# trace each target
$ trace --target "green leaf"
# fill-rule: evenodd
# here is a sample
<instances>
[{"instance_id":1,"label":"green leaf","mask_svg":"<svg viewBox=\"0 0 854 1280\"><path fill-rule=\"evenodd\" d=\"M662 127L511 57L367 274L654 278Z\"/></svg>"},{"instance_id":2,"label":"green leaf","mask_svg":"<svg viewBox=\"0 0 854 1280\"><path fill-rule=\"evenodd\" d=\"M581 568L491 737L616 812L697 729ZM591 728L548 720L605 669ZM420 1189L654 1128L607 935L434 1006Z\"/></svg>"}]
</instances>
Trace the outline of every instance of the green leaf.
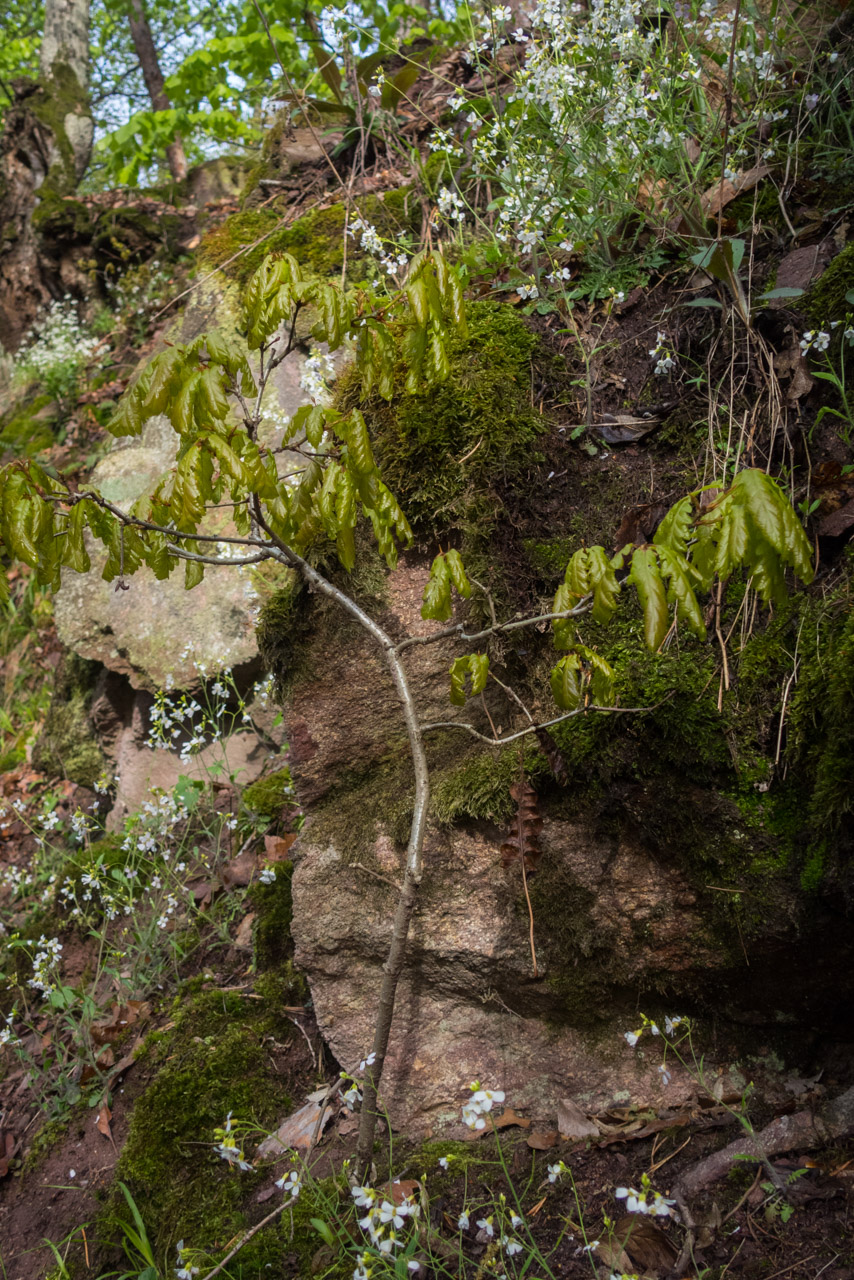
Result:
<instances>
[{"instance_id":1,"label":"green leaf","mask_svg":"<svg viewBox=\"0 0 854 1280\"><path fill-rule=\"evenodd\" d=\"M363 415L359 409L353 408L347 423L346 434L349 461L357 474L368 475L376 470L376 465L373 457L367 425Z\"/></svg>"},{"instance_id":2,"label":"green leaf","mask_svg":"<svg viewBox=\"0 0 854 1280\"><path fill-rule=\"evenodd\" d=\"M572 711L578 709L583 696L583 683L581 679L581 664L577 654L569 653L554 666L550 675L552 693L557 706L564 711Z\"/></svg>"},{"instance_id":3,"label":"green leaf","mask_svg":"<svg viewBox=\"0 0 854 1280\"><path fill-rule=\"evenodd\" d=\"M688 308L709 308L722 309L722 303L717 299L705 297L695 299L679 304L683 307Z\"/></svg>"},{"instance_id":4,"label":"green leaf","mask_svg":"<svg viewBox=\"0 0 854 1280\"><path fill-rule=\"evenodd\" d=\"M667 546L657 548L660 573L669 583L668 598L676 607L677 620L684 622L699 638L706 638L706 629L704 619L695 595L690 573L690 567L685 557Z\"/></svg>"},{"instance_id":5,"label":"green leaf","mask_svg":"<svg viewBox=\"0 0 854 1280\"><path fill-rule=\"evenodd\" d=\"M430 577L425 587L421 612L422 618L446 622L452 615L450 571L445 556L440 554L435 557L431 567Z\"/></svg>"},{"instance_id":6,"label":"green leaf","mask_svg":"<svg viewBox=\"0 0 854 1280\"><path fill-rule=\"evenodd\" d=\"M201 583L204 577L205 565L196 561L187 560L185 563L185 589L189 591Z\"/></svg>"},{"instance_id":7,"label":"green leaf","mask_svg":"<svg viewBox=\"0 0 854 1280\"><path fill-rule=\"evenodd\" d=\"M334 1247L336 1242L335 1237L329 1227L324 1221L317 1218L310 1218L310 1223L329 1247Z\"/></svg>"},{"instance_id":8,"label":"green leaf","mask_svg":"<svg viewBox=\"0 0 854 1280\"><path fill-rule=\"evenodd\" d=\"M688 545L693 532L693 506L691 497L687 496L672 506L660 523L653 538L654 546L666 546L683 556L687 555Z\"/></svg>"},{"instance_id":9,"label":"green leaf","mask_svg":"<svg viewBox=\"0 0 854 1280\"><path fill-rule=\"evenodd\" d=\"M668 629L669 623L664 584L660 575L658 562L655 550L649 546L636 549L632 557L631 568L628 580L636 587L644 618L644 635L647 648L656 652L663 641Z\"/></svg>"},{"instance_id":10,"label":"green leaf","mask_svg":"<svg viewBox=\"0 0 854 1280\"><path fill-rule=\"evenodd\" d=\"M793 287L777 287L761 295L760 301L764 301L779 298L794 298L802 296L805 291L803 288Z\"/></svg>"},{"instance_id":11,"label":"green leaf","mask_svg":"<svg viewBox=\"0 0 854 1280\"><path fill-rule=\"evenodd\" d=\"M601 546L593 546L588 551L589 580L594 595L592 615L598 623L607 624L617 607L617 598L620 588L609 558Z\"/></svg>"},{"instance_id":12,"label":"green leaf","mask_svg":"<svg viewBox=\"0 0 854 1280\"><path fill-rule=\"evenodd\" d=\"M462 560L458 551L450 549L445 556L451 582L461 597L469 598L471 594L471 586L466 574Z\"/></svg>"},{"instance_id":13,"label":"green leaf","mask_svg":"<svg viewBox=\"0 0 854 1280\"><path fill-rule=\"evenodd\" d=\"M457 706L465 705L467 695L465 682L468 675L471 680L470 696L474 696L483 692L487 681L489 665L488 655L482 654L471 654L456 658L450 666L450 701Z\"/></svg>"}]
</instances>

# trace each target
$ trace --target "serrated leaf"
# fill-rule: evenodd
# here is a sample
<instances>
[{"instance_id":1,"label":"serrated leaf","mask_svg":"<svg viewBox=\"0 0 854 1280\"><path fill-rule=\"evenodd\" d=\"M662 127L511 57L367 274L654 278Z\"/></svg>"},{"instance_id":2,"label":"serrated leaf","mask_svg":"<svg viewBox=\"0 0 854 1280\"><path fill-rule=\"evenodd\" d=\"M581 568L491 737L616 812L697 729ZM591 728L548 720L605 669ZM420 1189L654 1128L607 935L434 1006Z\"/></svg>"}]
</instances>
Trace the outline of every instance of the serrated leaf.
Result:
<instances>
[{"instance_id":1,"label":"serrated leaf","mask_svg":"<svg viewBox=\"0 0 854 1280\"><path fill-rule=\"evenodd\" d=\"M463 562L458 551L451 549L445 555L445 559L449 573L450 579L460 596L468 599L471 594L471 586L466 574Z\"/></svg>"},{"instance_id":2,"label":"serrated leaf","mask_svg":"<svg viewBox=\"0 0 854 1280\"><path fill-rule=\"evenodd\" d=\"M669 626L665 587L660 574L656 552L650 547L637 548L632 557L629 580L636 587L644 618L644 637L647 648L656 652L663 641Z\"/></svg>"},{"instance_id":3,"label":"serrated leaf","mask_svg":"<svg viewBox=\"0 0 854 1280\"><path fill-rule=\"evenodd\" d=\"M670 547L674 551L683 556L687 556L688 546L693 534L693 501L689 495L673 505L664 517L658 527L653 538L654 545Z\"/></svg>"},{"instance_id":4,"label":"serrated leaf","mask_svg":"<svg viewBox=\"0 0 854 1280\"><path fill-rule=\"evenodd\" d=\"M489 670L489 660L488 655L480 653L469 655L469 665L471 676L471 690L473 696L482 693L486 687Z\"/></svg>"},{"instance_id":5,"label":"serrated leaf","mask_svg":"<svg viewBox=\"0 0 854 1280\"><path fill-rule=\"evenodd\" d=\"M440 554L436 556L432 564L429 578L424 590L421 614L422 618L444 621L452 617L450 572L444 555Z\"/></svg>"},{"instance_id":6,"label":"serrated leaf","mask_svg":"<svg viewBox=\"0 0 854 1280\"><path fill-rule=\"evenodd\" d=\"M578 709L583 696L583 684L580 678L581 665L577 654L569 653L552 668L550 680L553 697L558 707L566 712Z\"/></svg>"},{"instance_id":7,"label":"serrated leaf","mask_svg":"<svg viewBox=\"0 0 854 1280\"><path fill-rule=\"evenodd\" d=\"M223 372L218 368L211 366L202 372L198 384L197 398L200 410L205 413L215 422L221 421L227 417L230 408L223 384Z\"/></svg>"},{"instance_id":8,"label":"serrated leaf","mask_svg":"<svg viewBox=\"0 0 854 1280\"><path fill-rule=\"evenodd\" d=\"M602 547L594 546L589 549L587 555L589 580L593 595L592 617L599 623L607 624L617 607L617 599L620 589L610 560Z\"/></svg>"},{"instance_id":9,"label":"serrated leaf","mask_svg":"<svg viewBox=\"0 0 854 1280\"><path fill-rule=\"evenodd\" d=\"M668 600L676 606L676 615L678 620L685 623L699 638L706 638L706 629L702 612L695 596L688 563L684 557L668 546L661 546L657 550L661 575L668 581Z\"/></svg>"},{"instance_id":10,"label":"serrated leaf","mask_svg":"<svg viewBox=\"0 0 854 1280\"><path fill-rule=\"evenodd\" d=\"M367 475L376 470L376 465L373 457L367 425L363 415L359 409L352 409L347 423L346 438L350 463L357 474Z\"/></svg>"},{"instance_id":11,"label":"serrated leaf","mask_svg":"<svg viewBox=\"0 0 854 1280\"><path fill-rule=\"evenodd\" d=\"M201 583L204 577L205 565L196 561L187 560L185 563L185 590L190 590Z\"/></svg>"},{"instance_id":12,"label":"serrated leaf","mask_svg":"<svg viewBox=\"0 0 854 1280\"><path fill-rule=\"evenodd\" d=\"M559 649L565 649L571 646L574 624L574 619L570 618L560 619L555 618L553 624L554 646ZM576 596L567 584L563 581L558 587L554 597L552 611L554 613L560 613L574 608L578 601Z\"/></svg>"}]
</instances>

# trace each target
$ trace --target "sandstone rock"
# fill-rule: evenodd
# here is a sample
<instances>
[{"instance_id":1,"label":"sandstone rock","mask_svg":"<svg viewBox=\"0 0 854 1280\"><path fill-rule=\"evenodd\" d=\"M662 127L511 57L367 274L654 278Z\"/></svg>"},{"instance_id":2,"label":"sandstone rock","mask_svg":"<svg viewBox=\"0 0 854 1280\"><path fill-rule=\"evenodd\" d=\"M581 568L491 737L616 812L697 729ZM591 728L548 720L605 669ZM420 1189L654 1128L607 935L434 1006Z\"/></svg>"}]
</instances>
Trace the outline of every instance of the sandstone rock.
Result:
<instances>
[{"instance_id":1,"label":"sandstone rock","mask_svg":"<svg viewBox=\"0 0 854 1280\"><path fill-rule=\"evenodd\" d=\"M424 872L381 1090L392 1121L413 1133L459 1121L459 1107L471 1079L506 1090L508 1105L530 1109L535 1120L550 1120L563 1096L580 1101L588 1112L617 1102L662 1100L659 1054L633 1053L622 1036L637 1023L637 1011L625 996L652 972L669 974L715 964L690 887L676 868L665 869L632 841L603 837L586 822L547 814L541 838L543 870L532 881L540 979L534 979L520 873L501 866L502 830L489 824L427 832ZM310 817L296 845L293 883L295 962L308 977L320 1030L342 1065L351 1069L369 1049L404 852L390 834L396 805L405 808L409 779L400 708L376 648L347 623L336 633L330 616L313 639L311 674L298 683L285 714L298 794ZM444 722L470 717L448 701L448 665L460 647L445 639L406 651L422 722ZM393 635L427 633L438 625L421 621L419 611L428 564L408 559L389 577L381 622ZM466 756L471 739L461 733L447 738L445 768ZM691 1086L676 1068L667 1096L677 1098ZM345 795L355 776L366 808Z\"/></svg>"},{"instance_id":2,"label":"sandstone rock","mask_svg":"<svg viewBox=\"0 0 854 1280\"><path fill-rule=\"evenodd\" d=\"M130 580L128 591L117 590L115 583L105 583L99 574L106 556L92 540L88 541L93 568L84 576L65 569L56 602L57 625L61 641L74 651L128 677L135 688L152 690L165 685L171 676L175 688L188 688L198 684L197 666L213 672L227 666L248 671L257 663L257 647L254 633L256 601L249 570L208 566L204 580L189 593L184 590L184 571L180 567L163 583L143 566ZM95 469L91 482L107 499L125 508L156 484L175 462L176 436L164 415L150 420L139 437L121 438ZM296 351L277 369L276 390L281 415L291 415L308 398L299 383L304 357ZM215 513L206 526L207 533L228 532L229 527L225 513ZM184 341L204 327L202 315L184 318ZM291 459L284 454L281 465L288 466ZM209 326L213 323L208 309L205 319ZM282 429L271 423L272 433Z\"/></svg>"}]
</instances>

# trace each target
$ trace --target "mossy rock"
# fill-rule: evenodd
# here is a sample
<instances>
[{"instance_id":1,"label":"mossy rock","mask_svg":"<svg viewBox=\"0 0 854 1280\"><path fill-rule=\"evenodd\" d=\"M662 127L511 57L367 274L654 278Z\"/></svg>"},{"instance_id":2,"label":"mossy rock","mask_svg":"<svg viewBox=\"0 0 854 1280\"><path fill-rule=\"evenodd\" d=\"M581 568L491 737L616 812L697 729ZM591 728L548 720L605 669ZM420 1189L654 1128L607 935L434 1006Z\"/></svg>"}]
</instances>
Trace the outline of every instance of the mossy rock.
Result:
<instances>
[{"instance_id":1,"label":"mossy rock","mask_svg":"<svg viewBox=\"0 0 854 1280\"><path fill-rule=\"evenodd\" d=\"M68 651L56 671L52 699L44 725L33 752L33 765L49 776L64 778L91 789L105 769L105 759L89 720L89 712L96 678L100 670L100 664L85 660Z\"/></svg>"},{"instance_id":2,"label":"mossy rock","mask_svg":"<svg viewBox=\"0 0 854 1280\"><path fill-rule=\"evenodd\" d=\"M418 536L432 538L443 531L495 521L495 489L537 458L537 442L547 423L530 405L531 366L539 341L510 307L486 300L468 304L468 337L453 337L448 345L451 371L447 381L422 395L408 395L403 391L404 369L398 371L397 392L389 404L373 396L361 406L369 423L375 455L385 482L396 496ZM360 383L354 368L340 378L336 398L346 410L360 402Z\"/></svg>"},{"instance_id":3,"label":"mossy rock","mask_svg":"<svg viewBox=\"0 0 854 1280\"><path fill-rule=\"evenodd\" d=\"M825 327L832 322L843 322L848 314L854 312L854 304L846 300L846 295L854 289L854 241L836 255L823 273L798 304L799 309L810 323L817 327Z\"/></svg>"},{"instance_id":4,"label":"mossy rock","mask_svg":"<svg viewBox=\"0 0 854 1280\"><path fill-rule=\"evenodd\" d=\"M347 210L345 203L336 203L325 209L312 209L288 226L278 231L273 230L283 221L280 215L270 210L247 210L233 215L205 237L201 254L211 266L222 266L227 275L242 284L246 282L265 258L271 253L284 252L293 255L305 270L320 276L340 275L344 263ZM360 204L361 218L375 226L381 237L415 236L420 232L421 212L419 201L405 188L403 192L390 192L385 197L367 196ZM363 279L371 260L353 237L348 237L346 254L350 278ZM239 258L232 262L227 261L244 249ZM269 237L259 244L253 243L265 235Z\"/></svg>"},{"instance_id":5,"label":"mossy rock","mask_svg":"<svg viewBox=\"0 0 854 1280\"><path fill-rule=\"evenodd\" d=\"M290 936L290 926L292 915L292 902L291 885L293 873L293 863L289 862L275 864L276 878L271 884L254 883L251 892L251 901L257 915L254 932L254 946L256 967L261 972L288 966L293 948ZM288 968L287 981L295 980L292 969Z\"/></svg>"},{"instance_id":6,"label":"mossy rock","mask_svg":"<svg viewBox=\"0 0 854 1280\"><path fill-rule=\"evenodd\" d=\"M251 784L243 791L242 800L245 807L258 817L270 821L281 816L285 807L293 802L293 786L290 770L285 767Z\"/></svg>"},{"instance_id":7,"label":"mossy rock","mask_svg":"<svg viewBox=\"0 0 854 1280\"><path fill-rule=\"evenodd\" d=\"M157 1258L171 1261L179 1239L216 1257L248 1225L248 1203L263 1183L262 1175L231 1170L213 1151L214 1132L231 1112L236 1120L251 1121L268 1130L276 1127L293 1106L287 1087L272 1061L267 1041L286 1042L295 1033L291 1022L267 1003L243 999L239 993L210 991L176 1000L173 1028L164 1034L149 1037L141 1068L154 1076L135 1106L126 1143L116 1168L113 1191L97 1222L97 1238L102 1247L121 1239L119 1223L130 1219L118 1182L125 1182L141 1211ZM258 1235L228 1269L236 1280L262 1275L281 1276L281 1254L289 1251L287 1215Z\"/></svg>"}]
</instances>

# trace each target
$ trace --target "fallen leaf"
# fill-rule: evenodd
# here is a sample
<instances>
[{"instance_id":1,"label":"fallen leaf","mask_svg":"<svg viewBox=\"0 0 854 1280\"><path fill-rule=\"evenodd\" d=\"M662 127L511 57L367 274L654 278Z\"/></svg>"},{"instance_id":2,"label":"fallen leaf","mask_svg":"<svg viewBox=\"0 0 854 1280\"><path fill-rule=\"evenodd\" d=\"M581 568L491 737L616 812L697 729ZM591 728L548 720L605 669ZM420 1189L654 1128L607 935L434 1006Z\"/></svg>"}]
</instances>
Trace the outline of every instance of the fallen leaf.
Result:
<instances>
[{"instance_id":1,"label":"fallen leaf","mask_svg":"<svg viewBox=\"0 0 854 1280\"><path fill-rule=\"evenodd\" d=\"M384 1193L390 1194L395 1205L400 1205L407 1199L413 1196L420 1189L420 1183L416 1180L409 1179L407 1180L398 1180L385 1184L383 1188Z\"/></svg>"},{"instance_id":2,"label":"fallen leaf","mask_svg":"<svg viewBox=\"0 0 854 1280\"><path fill-rule=\"evenodd\" d=\"M275 1133L263 1141L257 1149L256 1159L280 1158L291 1149L306 1151L310 1145L321 1111L321 1104L315 1101L310 1101L292 1115L283 1121ZM334 1109L327 1108L323 1120L321 1131L333 1120Z\"/></svg>"},{"instance_id":3,"label":"fallen leaf","mask_svg":"<svg viewBox=\"0 0 854 1280\"><path fill-rule=\"evenodd\" d=\"M554 1147L558 1143L559 1135L556 1130L548 1131L533 1130L526 1139L526 1143L528 1147L534 1150L548 1150Z\"/></svg>"},{"instance_id":4,"label":"fallen leaf","mask_svg":"<svg viewBox=\"0 0 854 1280\"><path fill-rule=\"evenodd\" d=\"M112 1141L112 1134L110 1125L112 1116L110 1109L106 1103L102 1103L96 1119L96 1127L101 1134Z\"/></svg>"},{"instance_id":5,"label":"fallen leaf","mask_svg":"<svg viewBox=\"0 0 854 1280\"><path fill-rule=\"evenodd\" d=\"M641 1216L626 1214L616 1221L615 1228L615 1239L628 1254L633 1265L631 1269L652 1272L666 1273L673 1267L677 1254L675 1249L662 1230L654 1223Z\"/></svg>"},{"instance_id":6,"label":"fallen leaf","mask_svg":"<svg viewBox=\"0 0 854 1280\"><path fill-rule=\"evenodd\" d=\"M242 854L225 865L220 874L222 884L226 889L248 886L251 882L258 870L258 857L253 853L247 852Z\"/></svg>"},{"instance_id":7,"label":"fallen leaf","mask_svg":"<svg viewBox=\"0 0 854 1280\"><path fill-rule=\"evenodd\" d=\"M667 512L667 505L659 503L648 503L634 506L625 513L615 537L614 545L617 550L630 543L634 545L641 545L651 540L659 524Z\"/></svg>"},{"instance_id":8,"label":"fallen leaf","mask_svg":"<svg viewBox=\"0 0 854 1280\"><path fill-rule=\"evenodd\" d=\"M240 921L233 940L233 945L238 949L252 951L252 930L254 921L256 917L256 912L250 912Z\"/></svg>"},{"instance_id":9,"label":"fallen leaf","mask_svg":"<svg viewBox=\"0 0 854 1280\"><path fill-rule=\"evenodd\" d=\"M714 183L701 197L701 203L705 217L713 216L738 196L752 189L771 172L767 165L760 164L737 176L737 185L726 179Z\"/></svg>"},{"instance_id":10,"label":"fallen leaf","mask_svg":"<svg viewBox=\"0 0 854 1280\"><path fill-rule=\"evenodd\" d=\"M286 858L290 849L297 837L297 833L289 833L281 836L265 835L264 839L265 851L267 858L272 861L282 860Z\"/></svg>"},{"instance_id":11,"label":"fallen leaf","mask_svg":"<svg viewBox=\"0 0 854 1280\"><path fill-rule=\"evenodd\" d=\"M577 1105L572 1099L567 1098L559 1101L557 1109L557 1123L561 1138L577 1141L599 1137L599 1127Z\"/></svg>"},{"instance_id":12,"label":"fallen leaf","mask_svg":"<svg viewBox=\"0 0 854 1280\"><path fill-rule=\"evenodd\" d=\"M602 422L595 427L596 433L609 445L629 444L638 441L657 428L660 424L661 420L653 416L642 418L635 417L628 415L602 415Z\"/></svg>"},{"instance_id":13,"label":"fallen leaf","mask_svg":"<svg viewBox=\"0 0 854 1280\"><path fill-rule=\"evenodd\" d=\"M518 1115L512 1108L505 1108L501 1115L494 1120L494 1126L498 1129L514 1126L525 1128L529 1128L531 1124L531 1120Z\"/></svg>"}]
</instances>

